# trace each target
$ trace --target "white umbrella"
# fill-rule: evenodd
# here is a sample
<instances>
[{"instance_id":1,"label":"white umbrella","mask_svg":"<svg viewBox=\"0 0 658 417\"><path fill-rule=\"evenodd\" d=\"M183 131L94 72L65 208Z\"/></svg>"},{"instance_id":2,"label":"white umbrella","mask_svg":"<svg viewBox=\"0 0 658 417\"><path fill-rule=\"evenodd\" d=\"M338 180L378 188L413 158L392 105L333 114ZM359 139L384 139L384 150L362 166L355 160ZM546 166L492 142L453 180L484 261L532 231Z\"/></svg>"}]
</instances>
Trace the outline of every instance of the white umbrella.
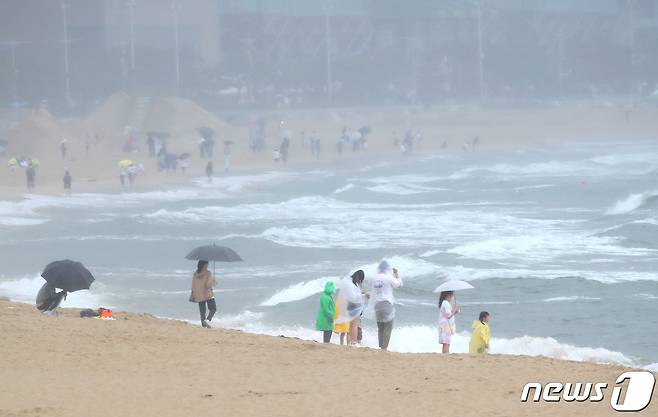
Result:
<instances>
[{"instance_id":1,"label":"white umbrella","mask_svg":"<svg viewBox=\"0 0 658 417\"><path fill-rule=\"evenodd\" d=\"M473 289L474 287L466 281L458 280L448 280L439 286L433 291L436 293L447 291L455 291L460 290Z\"/></svg>"}]
</instances>

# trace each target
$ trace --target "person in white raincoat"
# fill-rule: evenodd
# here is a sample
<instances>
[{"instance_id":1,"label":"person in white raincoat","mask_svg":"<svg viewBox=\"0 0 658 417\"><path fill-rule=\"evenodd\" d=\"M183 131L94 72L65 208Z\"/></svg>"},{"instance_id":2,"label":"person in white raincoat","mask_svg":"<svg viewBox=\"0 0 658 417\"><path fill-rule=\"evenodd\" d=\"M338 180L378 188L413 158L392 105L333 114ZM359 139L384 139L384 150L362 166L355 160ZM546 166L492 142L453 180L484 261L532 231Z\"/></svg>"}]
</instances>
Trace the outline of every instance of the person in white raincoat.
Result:
<instances>
[{"instance_id":1,"label":"person in white raincoat","mask_svg":"<svg viewBox=\"0 0 658 417\"><path fill-rule=\"evenodd\" d=\"M336 303L337 311L337 317L335 321L336 324L350 323L348 342L349 345L355 345L357 341L361 315L365 307L365 301L362 293L361 286L364 280L365 274L361 269L352 274L350 278L344 278L339 285L339 291Z\"/></svg>"}]
</instances>

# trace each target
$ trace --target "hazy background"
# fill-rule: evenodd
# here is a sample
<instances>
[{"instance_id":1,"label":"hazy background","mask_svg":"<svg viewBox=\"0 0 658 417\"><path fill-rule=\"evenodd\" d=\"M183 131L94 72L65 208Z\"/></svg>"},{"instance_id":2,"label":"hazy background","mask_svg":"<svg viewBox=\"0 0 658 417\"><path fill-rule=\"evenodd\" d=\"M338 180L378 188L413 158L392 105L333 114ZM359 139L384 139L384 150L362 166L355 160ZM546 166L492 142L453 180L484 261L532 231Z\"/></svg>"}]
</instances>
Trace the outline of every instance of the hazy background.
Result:
<instances>
[{"instance_id":1,"label":"hazy background","mask_svg":"<svg viewBox=\"0 0 658 417\"><path fill-rule=\"evenodd\" d=\"M337 0L315 1L293 0L98 0L2 0L0 7L0 107L31 106L46 100L51 111L77 113L121 88L138 95L174 94L190 98L211 109L285 106L419 104L483 101L500 104L536 102L559 99L625 99L651 96L658 81L658 3L654 0Z\"/></svg>"}]
</instances>

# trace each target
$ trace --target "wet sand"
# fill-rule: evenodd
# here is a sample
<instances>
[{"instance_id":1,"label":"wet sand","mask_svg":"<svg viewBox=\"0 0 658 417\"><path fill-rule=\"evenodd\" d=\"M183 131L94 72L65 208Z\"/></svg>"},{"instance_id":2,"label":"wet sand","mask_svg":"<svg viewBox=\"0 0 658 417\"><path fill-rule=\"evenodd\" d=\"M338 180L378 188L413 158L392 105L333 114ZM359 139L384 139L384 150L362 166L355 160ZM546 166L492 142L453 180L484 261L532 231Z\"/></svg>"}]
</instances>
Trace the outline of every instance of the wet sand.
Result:
<instances>
[{"instance_id":1,"label":"wet sand","mask_svg":"<svg viewBox=\"0 0 658 417\"><path fill-rule=\"evenodd\" d=\"M622 367L565 361L535 357L494 355L487 356L389 353L363 348L346 348L287 338L256 335L221 329L206 329L179 321L157 319L147 315L115 313L116 321L78 318L78 310L63 310L59 317L42 316L33 306L0 301L0 376L0 416L81 417L108 415L177 417L186 416L475 416L615 416L609 404L609 394L601 403L520 403L520 397L523 385L530 381L607 382L612 386L616 377L626 370ZM658 416L658 402L654 401L641 415Z\"/></svg>"},{"instance_id":2,"label":"wet sand","mask_svg":"<svg viewBox=\"0 0 658 417\"><path fill-rule=\"evenodd\" d=\"M407 128L417 129L422 135L422 140L416 146L413 154L420 157L441 154L471 155L473 150L465 151L463 146L477 136L481 138L475 152L508 152L523 149L562 145L566 143L587 143L612 140L619 142L643 139L655 139L658 134L658 108L640 108L633 111L627 121L624 109L612 107L572 106L555 108L527 109L504 109L500 110L456 107L312 110L285 110L268 112L268 149L260 154L249 151L247 121L236 117L218 133L218 144L215 148L214 167L216 176L244 173L255 173L272 170L331 169L403 159L398 148L393 146L393 131L401 138ZM189 125L168 141L168 149L175 153L190 152L192 156L187 174L168 175L157 171L155 160L148 157L146 148L136 153L122 153L123 133L118 123L102 120L98 116L79 122L66 121L60 124L72 131L67 159L62 161L59 145L61 139L55 137L38 141L30 155L39 159L41 164L37 171L36 194L63 194L63 172L68 169L73 177L73 192L115 192L128 191L119 184L118 160L128 158L145 165L146 171L138 176L135 191L156 188L163 185L187 184L192 178L205 176L205 161L198 157L197 139ZM10 155L0 160L5 166L0 172L0 199L17 198L26 192L24 171L19 169L12 173L5 165L14 152L10 147ZM342 156L337 156L336 143L344 126L355 128L372 126L367 149L355 153L347 146ZM293 133L288 165L276 164L272 161L271 149L278 145L279 120L284 120ZM318 160L311 154L308 142L302 145L301 132L308 138L314 129L318 130L323 150ZM231 169L225 173L222 140L231 139L236 143L232 148ZM93 133L96 127L102 132L99 143L91 144L89 155L85 152L83 135Z\"/></svg>"}]
</instances>

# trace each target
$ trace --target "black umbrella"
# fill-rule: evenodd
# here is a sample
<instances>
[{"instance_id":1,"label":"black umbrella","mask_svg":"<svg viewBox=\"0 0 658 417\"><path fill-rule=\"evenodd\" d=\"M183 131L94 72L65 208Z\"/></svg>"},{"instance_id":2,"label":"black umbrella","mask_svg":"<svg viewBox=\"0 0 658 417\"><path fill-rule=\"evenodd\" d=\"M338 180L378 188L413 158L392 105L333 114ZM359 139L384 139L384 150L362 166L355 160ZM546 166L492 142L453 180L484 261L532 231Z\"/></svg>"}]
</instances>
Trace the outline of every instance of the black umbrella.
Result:
<instances>
[{"instance_id":1,"label":"black umbrella","mask_svg":"<svg viewBox=\"0 0 658 417\"><path fill-rule=\"evenodd\" d=\"M150 136L164 139L165 138L169 137L169 133L165 132L155 131L149 131L148 133L147 131L147 136Z\"/></svg>"},{"instance_id":2,"label":"black umbrella","mask_svg":"<svg viewBox=\"0 0 658 417\"><path fill-rule=\"evenodd\" d=\"M59 288L68 292L73 292L84 289L89 289L92 282L95 280L90 271L84 267L81 263L69 260L62 260L49 263L45 268L41 275L46 281L56 288Z\"/></svg>"},{"instance_id":3,"label":"black umbrella","mask_svg":"<svg viewBox=\"0 0 658 417\"><path fill-rule=\"evenodd\" d=\"M196 260L213 261L213 276L215 271L215 261L224 262L240 262L244 260L233 250L227 247L212 244L198 247L192 250L185 258L189 260Z\"/></svg>"},{"instance_id":4,"label":"black umbrella","mask_svg":"<svg viewBox=\"0 0 658 417\"><path fill-rule=\"evenodd\" d=\"M197 131L201 136L202 137L207 140L210 140L214 134L214 129L211 128L211 127L204 126L196 128Z\"/></svg>"}]
</instances>

